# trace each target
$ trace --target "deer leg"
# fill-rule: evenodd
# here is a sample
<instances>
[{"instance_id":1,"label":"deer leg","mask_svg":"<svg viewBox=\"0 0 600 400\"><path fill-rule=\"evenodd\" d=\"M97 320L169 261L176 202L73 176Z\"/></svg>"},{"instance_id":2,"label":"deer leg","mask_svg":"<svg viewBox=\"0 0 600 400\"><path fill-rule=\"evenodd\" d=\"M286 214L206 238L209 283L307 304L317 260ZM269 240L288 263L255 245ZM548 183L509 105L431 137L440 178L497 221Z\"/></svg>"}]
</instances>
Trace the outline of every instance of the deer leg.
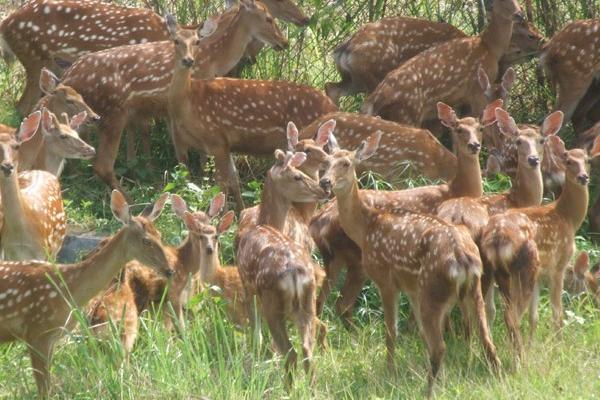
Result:
<instances>
[{"instance_id":1,"label":"deer leg","mask_svg":"<svg viewBox=\"0 0 600 400\"><path fill-rule=\"evenodd\" d=\"M563 111L565 115L564 118L565 122L571 120L578 104L585 94L591 83L591 80L570 80L568 84L561 82L557 85L557 100L555 109Z\"/></svg>"},{"instance_id":2,"label":"deer leg","mask_svg":"<svg viewBox=\"0 0 600 400\"><path fill-rule=\"evenodd\" d=\"M367 280L367 277L360 262L348 264L348 267L345 281L341 291L341 295L336 304L336 309L347 327L352 323L353 310L358 297Z\"/></svg>"},{"instance_id":3,"label":"deer leg","mask_svg":"<svg viewBox=\"0 0 600 400\"><path fill-rule=\"evenodd\" d=\"M114 164L118 153L122 132L127 122L127 114L123 109L109 114L103 121L99 130L99 143L97 152L93 167L95 172L99 178L109 185L111 189L116 189L123 192L114 172Z\"/></svg>"},{"instance_id":4,"label":"deer leg","mask_svg":"<svg viewBox=\"0 0 600 400\"><path fill-rule=\"evenodd\" d=\"M307 291L303 299L303 304L297 312L295 318L302 344L303 356L303 365L306 374L309 378L311 385L314 383L315 372L312 363L312 359L317 323L315 304L315 295L314 290L307 290Z\"/></svg>"},{"instance_id":5,"label":"deer leg","mask_svg":"<svg viewBox=\"0 0 600 400\"><path fill-rule=\"evenodd\" d=\"M337 282L338 277L343 263L340 257L336 257L335 255L326 260L324 256L324 268L326 272L326 277L323 283L318 297L316 306L317 310L317 315L322 315L324 306L331 291Z\"/></svg>"},{"instance_id":6,"label":"deer leg","mask_svg":"<svg viewBox=\"0 0 600 400\"><path fill-rule=\"evenodd\" d=\"M29 59L26 66L25 64L26 80L23 93L16 106L17 109L21 115L25 116L29 114L41 96L41 90L39 86L39 82L42 68L48 63L41 60Z\"/></svg>"},{"instance_id":7,"label":"deer leg","mask_svg":"<svg viewBox=\"0 0 600 400\"><path fill-rule=\"evenodd\" d=\"M128 164L132 163L136 158L137 154L136 147L136 142L137 130L135 125L131 124L127 129L126 134L126 160Z\"/></svg>"},{"instance_id":8,"label":"deer leg","mask_svg":"<svg viewBox=\"0 0 600 400\"><path fill-rule=\"evenodd\" d=\"M428 378L427 395L431 398L434 383L442 363L445 352L445 344L443 338L443 327L446 311L446 307L444 303L438 301L434 303L431 298L425 298L421 297L419 304L419 312L416 313L421 329L421 333L427 346L430 363L430 368Z\"/></svg>"},{"instance_id":9,"label":"deer leg","mask_svg":"<svg viewBox=\"0 0 600 400\"><path fill-rule=\"evenodd\" d=\"M398 307L397 302L398 294L397 290L389 284L383 285L378 285L382 299L386 329L386 336L387 358L388 367L392 370L394 369L394 360L395 344L397 333L397 309Z\"/></svg>"},{"instance_id":10,"label":"deer leg","mask_svg":"<svg viewBox=\"0 0 600 400\"><path fill-rule=\"evenodd\" d=\"M215 162L215 166L217 170L219 184L223 190L223 188L228 188L230 193L233 193L236 203L236 207L240 212L244 207L240 187L238 175L231 153L227 150L223 151L218 151L214 153Z\"/></svg>"},{"instance_id":11,"label":"deer leg","mask_svg":"<svg viewBox=\"0 0 600 400\"><path fill-rule=\"evenodd\" d=\"M520 331L519 320L517 316L516 306L512 297L511 288L511 277L505 272L496 274L496 281L503 299L505 310L504 317L506 326L512 343L516 353L517 358L521 358L523 350L522 340Z\"/></svg>"},{"instance_id":12,"label":"deer leg","mask_svg":"<svg viewBox=\"0 0 600 400\"><path fill-rule=\"evenodd\" d=\"M495 291L493 276L493 272L486 267L486 263L484 261L484 272L481 278L481 289L483 296L484 294L485 302L486 314L488 323L488 327L492 327L495 319L496 313L496 307L494 299Z\"/></svg>"},{"instance_id":13,"label":"deer leg","mask_svg":"<svg viewBox=\"0 0 600 400\"><path fill-rule=\"evenodd\" d=\"M52 356L53 346L56 339L54 335L46 334L42 334L42 335L33 339L28 341L29 350L33 372L37 387L39 399L40 398L44 399L48 397L50 386L50 367Z\"/></svg>"},{"instance_id":14,"label":"deer leg","mask_svg":"<svg viewBox=\"0 0 600 400\"><path fill-rule=\"evenodd\" d=\"M485 307L482 293L481 282L480 278L476 278L470 288L471 292L468 299L472 308L472 312L476 319L479 334L487 359L495 370L500 366L500 361L497 355L496 348L492 340L489 327L486 316Z\"/></svg>"},{"instance_id":15,"label":"deer leg","mask_svg":"<svg viewBox=\"0 0 600 400\"><path fill-rule=\"evenodd\" d=\"M276 296L267 296L261 300L262 315L267 322L276 349L281 355L285 357L286 385L289 388L292 382L292 373L296 363L297 355L289 339L285 322L285 314L280 299Z\"/></svg>"},{"instance_id":16,"label":"deer leg","mask_svg":"<svg viewBox=\"0 0 600 400\"><path fill-rule=\"evenodd\" d=\"M539 304L540 294L539 284L540 283L536 282L533 288L530 305L529 312L529 321L530 325L529 330L530 328L529 342L531 343L533 339L538 322L539 318L538 308Z\"/></svg>"},{"instance_id":17,"label":"deer leg","mask_svg":"<svg viewBox=\"0 0 600 400\"><path fill-rule=\"evenodd\" d=\"M550 280L550 299L554 323L557 330L559 332L563 325L562 316L563 318L562 305L562 295L564 283L564 271L566 267L554 272Z\"/></svg>"}]
</instances>

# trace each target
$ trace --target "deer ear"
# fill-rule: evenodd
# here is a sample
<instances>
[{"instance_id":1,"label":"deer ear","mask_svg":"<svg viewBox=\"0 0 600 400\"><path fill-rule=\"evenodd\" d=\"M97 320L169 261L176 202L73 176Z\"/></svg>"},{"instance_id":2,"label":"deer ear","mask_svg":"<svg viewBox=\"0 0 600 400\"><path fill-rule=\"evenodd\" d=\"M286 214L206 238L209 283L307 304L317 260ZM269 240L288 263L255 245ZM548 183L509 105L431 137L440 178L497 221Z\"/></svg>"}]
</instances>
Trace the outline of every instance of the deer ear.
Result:
<instances>
[{"instance_id":1,"label":"deer ear","mask_svg":"<svg viewBox=\"0 0 600 400\"><path fill-rule=\"evenodd\" d=\"M169 35L172 40L176 39L177 35L177 23L173 15L169 14L166 14L164 18L167 31Z\"/></svg>"},{"instance_id":2,"label":"deer ear","mask_svg":"<svg viewBox=\"0 0 600 400\"><path fill-rule=\"evenodd\" d=\"M481 122L483 126L487 126L491 125L495 123L497 119L495 111L497 108L501 108L503 105L503 100L497 99L486 106L482 114Z\"/></svg>"},{"instance_id":3,"label":"deer ear","mask_svg":"<svg viewBox=\"0 0 600 400\"><path fill-rule=\"evenodd\" d=\"M373 156L376 152L378 148L380 140L382 136L383 132L382 131L378 131L373 134L365 141L364 140L359 148L356 152L356 157L359 162L361 162Z\"/></svg>"},{"instance_id":4,"label":"deer ear","mask_svg":"<svg viewBox=\"0 0 600 400\"><path fill-rule=\"evenodd\" d=\"M51 72L51 71L44 67L41 71L40 79L39 84L42 92L47 95L53 93L56 87L60 81L58 77Z\"/></svg>"},{"instance_id":5,"label":"deer ear","mask_svg":"<svg viewBox=\"0 0 600 400\"><path fill-rule=\"evenodd\" d=\"M52 128L52 120L50 111L46 108L44 107L42 110L41 123L42 129L45 131L50 131Z\"/></svg>"},{"instance_id":6,"label":"deer ear","mask_svg":"<svg viewBox=\"0 0 600 400\"><path fill-rule=\"evenodd\" d=\"M189 231L198 231L198 225L195 218L193 214L186 210L183 214L182 217L182 221L183 219L184 223Z\"/></svg>"},{"instance_id":7,"label":"deer ear","mask_svg":"<svg viewBox=\"0 0 600 400\"><path fill-rule=\"evenodd\" d=\"M564 119L564 115L562 111L556 111L548 116L544 121L542 127L541 131L544 136L556 135L560 130L562 126Z\"/></svg>"},{"instance_id":8,"label":"deer ear","mask_svg":"<svg viewBox=\"0 0 600 400\"><path fill-rule=\"evenodd\" d=\"M307 157L306 153L302 152L296 152L290 157L288 161L287 166L290 166L294 168L298 168L299 167L306 161Z\"/></svg>"},{"instance_id":9,"label":"deer ear","mask_svg":"<svg viewBox=\"0 0 600 400\"><path fill-rule=\"evenodd\" d=\"M554 155L558 156L562 161L564 154L566 154L566 148L564 142L558 136L554 135L548 137L548 141L547 142L553 155ZM598 152L599 154L600 152L600 141L599 143ZM593 153L590 157L594 157Z\"/></svg>"},{"instance_id":10,"label":"deer ear","mask_svg":"<svg viewBox=\"0 0 600 400\"><path fill-rule=\"evenodd\" d=\"M335 129L336 125L336 120L332 119L322 124L319 128L315 140L316 144L320 146L320 147L324 147L329 141L329 139Z\"/></svg>"},{"instance_id":11,"label":"deer ear","mask_svg":"<svg viewBox=\"0 0 600 400\"><path fill-rule=\"evenodd\" d=\"M458 121L457 116L455 112L451 107L446 104L442 102L437 102L438 117L443 125L449 128L454 128L458 126Z\"/></svg>"},{"instance_id":12,"label":"deer ear","mask_svg":"<svg viewBox=\"0 0 600 400\"><path fill-rule=\"evenodd\" d=\"M477 72L479 84L483 91L487 91L490 87L490 83L489 78L486 72L481 65L479 67Z\"/></svg>"},{"instance_id":13,"label":"deer ear","mask_svg":"<svg viewBox=\"0 0 600 400\"><path fill-rule=\"evenodd\" d=\"M211 18L204 21L204 23L200 26L199 27L197 33L200 39L201 38L205 38L211 36L216 30L218 26L217 21L216 23L216 18Z\"/></svg>"},{"instance_id":14,"label":"deer ear","mask_svg":"<svg viewBox=\"0 0 600 400\"><path fill-rule=\"evenodd\" d=\"M518 128L513 118L509 114L508 112L501 108L496 108L495 112L499 129L501 133L509 137L514 137L518 136L519 132Z\"/></svg>"},{"instance_id":15,"label":"deer ear","mask_svg":"<svg viewBox=\"0 0 600 400\"><path fill-rule=\"evenodd\" d=\"M586 251L582 251L577 258L574 264L573 270L579 277L584 276L585 274L589 269L589 255Z\"/></svg>"},{"instance_id":16,"label":"deer ear","mask_svg":"<svg viewBox=\"0 0 600 400\"><path fill-rule=\"evenodd\" d=\"M178 195L177 194L173 194L172 196L171 194L171 206L175 214L179 217L183 219L183 216L186 211L188 211L188 207L184 199Z\"/></svg>"},{"instance_id":17,"label":"deer ear","mask_svg":"<svg viewBox=\"0 0 600 400\"><path fill-rule=\"evenodd\" d=\"M287 135L288 146L288 150L290 151L294 151L298 143L299 132L295 124L291 121L289 121L287 127L286 135Z\"/></svg>"},{"instance_id":18,"label":"deer ear","mask_svg":"<svg viewBox=\"0 0 600 400\"><path fill-rule=\"evenodd\" d=\"M256 8L256 4L254 0L239 0L240 4L247 9L251 10L252 9Z\"/></svg>"},{"instance_id":19,"label":"deer ear","mask_svg":"<svg viewBox=\"0 0 600 400\"><path fill-rule=\"evenodd\" d=\"M593 158L594 158L600 155L600 136L598 136L594 141L592 147L592 148L589 153L590 157ZM557 137L558 136L553 136L549 138Z\"/></svg>"},{"instance_id":20,"label":"deer ear","mask_svg":"<svg viewBox=\"0 0 600 400\"><path fill-rule=\"evenodd\" d=\"M222 191L221 193L217 194L212 200L209 208L208 215L211 219L215 216L220 213L223 208L224 207L226 198L224 193L223 195Z\"/></svg>"},{"instance_id":21,"label":"deer ear","mask_svg":"<svg viewBox=\"0 0 600 400\"><path fill-rule=\"evenodd\" d=\"M332 154L340 150L340 147L338 142L336 138L332 132L329 136L328 143L329 150L330 154Z\"/></svg>"},{"instance_id":22,"label":"deer ear","mask_svg":"<svg viewBox=\"0 0 600 400\"><path fill-rule=\"evenodd\" d=\"M226 231L231 225L234 219L235 214L234 212L230 210L222 217L220 221L217 229L217 233L220 234Z\"/></svg>"},{"instance_id":23,"label":"deer ear","mask_svg":"<svg viewBox=\"0 0 600 400\"><path fill-rule=\"evenodd\" d=\"M507 69L502 78L502 86L507 93L510 92L510 91L514 84L516 79L516 75L515 70L511 67Z\"/></svg>"},{"instance_id":24,"label":"deer ear","mask_svg":"<svg viewBox=\"0 0 600 400\"><path fill-rule=\"evenodd\" d=\"M72 117L70 122L69 124L72 129L76 130L86 121L87 117L87 111L83 111Z\"/></svg>"},{"instance_id":25,"label":"deer ear","mask_svg":"<svg viewBox=\"0 0 600 400\"><path fill-rule=\"evenodd\" d=\"M122 193L117 190L113 190L111 196L111 209L113 214L115 218L125 225L129 224L131 220L131 216L128 203Z\"/></svg>"},{"instance_id":26,"label":"deer ear","mask_svg":"<svg viewBox=\"0 0 600 400\"><path fill-rule=\"evenodd\" d=\"M157 219L160 215L166 203L169 198L169 193L165 192L159 198L153 205L151 211L145 215L149 220L153 221Z\"/></svg>"},{"instance_id":27,"label":"deer ear","mask_svg":"<svg viewBox=\"0 0 600 400\"><path fill-rule=\"evenodd\" d=\"M39 110L32 113L26 118L21 122L19 130L17 136L17 140L21 142L25 142L31 139L35 134L39 128L41 116L41 112Z\"/></svg>"},{"instance_id":28,"label":"deer ear","mask_svg":"<svg viewBox=\"0 0 600 400\"><path fill-rule=\"evenodd\" d=\"M274 153L274 156L276 160L276 164L281 164L285 162L286 157L286 153L280 149L276 149Z\"/></svg>"}]
</instances>

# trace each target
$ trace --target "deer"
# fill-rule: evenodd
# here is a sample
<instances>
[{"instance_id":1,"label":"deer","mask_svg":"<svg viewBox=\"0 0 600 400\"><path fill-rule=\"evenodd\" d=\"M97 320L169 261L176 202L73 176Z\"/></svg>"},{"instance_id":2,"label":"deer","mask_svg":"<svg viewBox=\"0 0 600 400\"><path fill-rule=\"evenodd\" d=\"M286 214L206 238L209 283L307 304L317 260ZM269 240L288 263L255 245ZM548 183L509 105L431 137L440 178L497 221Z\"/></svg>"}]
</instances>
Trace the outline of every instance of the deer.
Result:
<instances>
[{"instance_id":1,"label":"deer","mask_svg":"<svg viewBox=\"0 0 600 400\"><path fill-rule=\"evenodd\" d=\"M312 202L324 198L325 194L317 182L309 177L298 169L306 159L306 154L299 152L284 152L278 149L275 153L276 163L269 171L264 182L257 227L248 230L241 236L237 252L238 267L247 300L251 305L255 296L259 305L261 315L267 322L277 352L285 357L285 380L287 387L291 384L293 370L296 364L297 355L289 339L285 319L291 319L297 327L302 345L304 370L313 378L312 357L316 328L320 323L315 311L316 290L322 274L311 258L309 251L291 239L282 232L288 212L294 202ZM249 310L251 327L255 327L254 310Z\"/></svg>"},{"instance_id":2,"label":"deer","mask_svg":"<svg viewBox=\"0 0 600 400\"><path fill-rule=\"evenodd\" d=\"M408 296L429 354L430 366L428 377L427 392L431 396L435 379L439 371L445 351L442 327L445 317L454 303L460 300L467 301L477 321L481 341L490 364L495 367L501 365L489 333L481 290L482 265L477 247L465 230L454 226L432 216L404 209L388 210L376 209L359 195L355 166L372 156L376 152L382 133L377 131L353 151L342 150L331 140L331 164L319 181L325 192L334 194L336 198L340 225L361 251L361 261L366 273L375 283L382 299L386 329L387 365L393 369L397 324L397 301L400 290Z\"/></svg>"},{"instance_id":3,"label":"deer","mask_svg":"<svg viewBox=\"0 0 600 400\"><path fill-rule=\"evenodd\" d=\"M17 9L0 23L0 52L8 64L17 58L24 67L26 72L25 90L16 107L22 115L29 113L42 94L38 85L41 68L48 68L56 72L66 63L72 63L80 57L93 52L128 44L162 41L168 38L161 16L148 9L140 8L130 8L104 2L65 0L52 1L34 0Z\"/></svg>"},{"instance_id":4,"label":"deer","mask_svg":"<svg viewBox=\"0 0 600 400\"><path fill-rule=\"evenodd\" d=\"M0 231L0 249L3 255L3 259L15 261L24 260L44 260L53 258L60 248L65 235L66 225L66 218L63 207L60 183L56 176L48 172L35 170L18 173L19 163L20 147L32 139L38 130L42 113L37 110L22 121L17 135L5 134L0 134L0 147L2 151L0 158L0 193L2 201L2 223Z\"/></svg>"},{"instance_id":5,"label":"deer","mask_svg":"<svg viewBox=\"0 0 600 400\"><path fill-rule=\"evenodd\" d=\"M564 287L566 291L572 295L576 296L586 292L591 295L595 302L600 306L600 273L597 265L590 270L590 261L588 252L582 251L578 255L573 264L568 267L565 272Z\"/></svg>"},{"instance_id":6,"label":"deer","mask_svg":"<svg viewBox=\"0 0 600 400\"><path fill-rule=\"evenodd\" d=\"M300 165L299 169L312 179L318 180L319 171L328 163L328 155L324 149L328 142L329 136L336 127L336 122L333 118L321 123L314 136L306 139L300 139L299 131L293 121L288 122L286 133L289 151L304 152L308 158ZM311 253L315 245L308 229L308 225L316 209L316 203L302 203L294 202L288 213L283 230L284 234L303 246ZM256 226L260 209L260 205L244 209L240 214L235 241L236 250L239 240L246 230Z\"/></svg>"},{"instance_id":7,"label":"deer","mask_svg":"<svg viewBox=\"0 0 600 400\"><path fill-rule=\"evenodd\" d=\"M389 73L416 55L424 51L453 39L465 39L467 35L451 24L408 17L399 16L383 18L379 21L371 22L363 26L349 38L336 47L332 54L338 71L342 79L339 83L328 82L325 86L327 93L337 105L340 97L364 92L370 94L385 77ZM504 72L511 65L517 64L540 52L543 38L533 24L524 20L515 23L509 49L504 54L500 63Z\"/></svg>"},{"instance_id":8,"label":"deer","mask_svg":"<svg viewBox=\"0 0 600 400\"><path fill-rule=\"evenodd\" d=\"M114 327L118 329L122 349L125 361L127 362L135 344L139 331L139 320L141 313L148 309L153 302L160 302L166 285L165 278L137 260L128 261L123 270L104 292L92 299L87 308L87 317L91 331L96 337L105 339L110 338ZM109 240L105 238L100 245L101 247Z\"/></svg>"},{"instance_id":9,"label":"deer","mask_svg":"<svg viewBox=\"0 0 600 400\"><path fill-rule=\"evenodd\" d=\"M149 117L156 118L168 117L168 95L174 63L175 47L170 35L166 41L125 46L89 54L80 58L63 75L62 84L72 88L82 95L85 100L102 118L99 122L98 129L99 142L94 167L95 174L112 188L121 188L114 172L114 166L122 132L129 122L140 124ZM276 37L279 30L265 8L258 2L249 0L240 5L227 10L217 21L217 27L223 20L223 26L215 31L213 22L208 24L207 29L203 31L204 26L194 29L176 29L181 36L186 35L186 42L191 38L210 34L211 40L202 40L206 45L199 44L193 75L198 78L212 78L216 75L222 75L243 56L245 50L242 45L254 37L266 36L271 29ZM240 40L240 33L250 36ZM205 75L212 70L212 75Z\"/></svg>"},{"instance_id":10,"label":"deer","mask_svg":"<svg viewBox=\"0 0 600 400\"><path fill-rule=\"evenodd\" d=\"M600 19L590 19L572 22L552 37L550 41L544 46L540 58L540 62L546 73L552 86L556 92L556 99L555 110L561 110L565 115L565 121L570 121L579 103L600 71L600 50L594 46L600 36Z\"/></svg>"},{"instance_id":11,"label":"deer","mask_svg":"<svg viewBox=\"0 0 600 400\"><path fill-rule=\"evenodd\" d=\"M485 107L485 96L480 90L477 78L477 71L480 65L494 82L499 71L499 61L508 48L513 29L513 19L521 18L521 10L516 0L494 1L490 22L487 27L479 36L461 39L454 39L421 53L388 74L385 78L365 101L361 110L366 114L378 115L385 119L409 125L419 126L433 115L436 102L440 101L454 105L469 105L472 115L479 115Z\"/></svg>"},{"instance_id":12,"label":"deer","mask_svg":"<svg viewBox=\"0 0 600 400\"><path fill-rule=\"evenodd\" d=\"M217 180L221 188L226 188L234 197L238 211L243 208L239 179L232 157L232 153L256 155L265 155L285 145L282 129L292 119L301 128L323 114L337 110L330 99L317 89L285 81L245 80L226 78L218 78L210 80L192 79L191 72L192 62L199 48L198 42L191 41L190 46L176 46L173 78L169 90L169 118L176 126L172 131L172 138L177 158L180 163L187 163L187 153L190 148L201 150L214 157ZM287 45L287 41L279 45Z\"/></svg>"},{"instance_id":13,"label":"deer","mask_svg":"<svg viewBox=\"0 0 600 400\"><path fill-rule=\"evenodd\" d=\"M247 325L249 320L247 313L250 306L247 300L238 268L234 266L223 267L219 258L219 235L228 230L232 223L235 215L233 211L227 212L218 222L217 226L202 220L193 217L187 210L184 217L186 224L200 240L200 267L198 279L201 285L209 289L211 294L223 298L227 305L227 314L232 323L238 326L243 327Z\"/></svg>"},{"instance_id":14,"label":"deer","mask_svg":"<svg viewBox=\"0 0 600 400\"><path fill-rule=\"evenodd\" d=\"M539 284L542 277L549 281L550 299L554 323L558 330L562 325L562 294L565 271L575 249L574 238L586 215L589 197L587 185L589 180L588 169L589 158L585 151L580 149L566 150L563 141L555 135L549 138L552 147L566 168L566 175L564 187L558 199L546 205L509 210L505 213L492 216L482 233L481 246L481 253L489 262L505 304L504 318L517 360L523 356L523 345L520 330L520 321L529 304L530 337L533 337L538 321ZM600 140L596 140L589 157L593 158L600 153Z\"/></svg>"},{"instance_id":15,"label":"deer","mask_svg":"<svg viewBox=\"0 0 600 400\"><path fill-rule=\"evenodd\" d=\"M457 157L457 165L455 177L447 183L397 191L384 191L362 190L358 194L364 197L364 201L376 208L391 210L397 208L404 208L428 214L435 214L439 205L445 200L456 197L480 197L483 193L479 155L481 147L481 136L483 129L496 122L495 109L502 106L502 100L497 100L487 106L480 121L470 117L459 119L451 107L443 103L438 103L438 114L442 123L450 129ZM312 218L309 228L312 236L323 258L327 277L324 283L317 302L318 315L322 313L325 302L344 264L348 270L342 291L342 295L336 304L337 312L348 326L351 321L354 303L367 279L361 263L360 248L349 238L340 225L337 203L334 199Z\"/></svg>"},{"instance_id":16,"label":"deer","mask_svg":"<svg viewBox=\"0 0 600 400\"><path fill-rule=\"evenodd\" d=\"M452 179L456 175L457 161L453 153L447 149L427 130L404 125L362 114L339 112L322 115L303 129L300 138L311 138L315 136L319 127L328 120L336 121L334 134L340 145L349 148L357 146L372 130L378 130L384 132L379 152L359 167L358 173L368 170L379 174L388 181L394 182L407 175L423 175L431 179L441 179L446 181Z\"/></svg>"},{"instance_id":17,"label":"deer","mask_svg":"<svg viewBox=\"0 0 600 400\"><path fill-rule=\"evenodd\" d=\"M28 347L38 392L40 398L47 398L50 390L50 367L54 345L65 329L73 325L76 320L71 314L74 307L83 307L99 292L108 286L112 279L129 260L137 259L168 278L172 273L159 233L152 223L160 215L166 196L158 200L148 215L132 216L129 207L123 195L117 191L111 193L111 207L114 217L123 224L122 228L102 247L91 256L75 264L53 264L41 261L0 262L0 321L0 342L24 341Z\"/></svg>"}]
</instances>

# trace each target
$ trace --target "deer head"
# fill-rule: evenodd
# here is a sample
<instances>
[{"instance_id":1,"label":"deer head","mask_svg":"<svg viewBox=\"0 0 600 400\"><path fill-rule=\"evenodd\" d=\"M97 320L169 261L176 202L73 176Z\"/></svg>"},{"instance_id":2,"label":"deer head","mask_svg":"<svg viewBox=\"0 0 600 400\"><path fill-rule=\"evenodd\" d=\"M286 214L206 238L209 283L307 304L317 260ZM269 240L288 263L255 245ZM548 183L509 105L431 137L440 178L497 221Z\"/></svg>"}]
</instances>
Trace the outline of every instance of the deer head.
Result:
<instances>
[{"instance_id":1,"label":"deer head","mask_svg":"<svg viewBox=\"0 0 600 400\"><path fill-rule=\"evenodd\" d=\"M507 139L513 141L517 149L519 165L528 166L531 168L539 168L544 154L544 147L549 137L557 134L562 126L564 114L559 111L553 113L546 118L543 124L540 133L536 127L524 125L518 127L514 120L505 110L498 108L496 114L499 130Z\"/></svg>"},{"instance_id":2,"label":"deer head","mask_svg":"<svg viewBox=\"0 0 600 400\"><path fill-rule=\"evenodd\" d=\"M491 104L494 100L499 99L503 101L504 106L506 106L510 91L514 84L516 77L515 71L512 67L507 69L502 78L501 82L498 84L491 84L488 76L484 69L480 66L478 70L478 78L480 85L484 92L487 102Z\"/></svg>"},{"instance_id":3,"label":"deer head","mask_svg":"<svg viewBox=\"0 0 600 400\"><path fill-rule=\"evenodd\" d=\"M502 106L503 101L499 99L493 102L486 107L480 120L470 117L463 118L459 119L453 109L449 106L441 102L437 103L438 117L443 125L450 128L453 142L457 148L458 156L474 157L478 157L481 147L483 128L493 124L496 120L494 110Z\"/></svg>"},{"instance_id":4,"label":"deer head","mask_svg":"<svg viewBox=\"0 0 600 400\"><path fill-rule=\"evenodd\" d=\"M193 67L195 58L201 42L201 38L213 34L216 28L216 24L213 20L209 20L199 26L197 30L193 30L178 26L177 22L173 16L168 13L165 17L165 22L168 34L174 45L176 60L181 61L181 66L188 69Z\"/></svg>"},{"instance_id":5,"label":"deer head","mask_svg":"<svg viewBox=\"0 0 600 400\"><path fill-rule=\"evenodd\" d=\"M579 185L586 186L589 182L589 157L594 158L600 154L600 141L596 140L592 149L589 155L582 149L572 149L567 151L563 141L557 136L551 136L548 143L560 164L565 168L565 182L570 182Z\"/></svg>"},{"instance_id":6,"label":"deer head","mask_svg":"<svg viewBox=\"0 0 600 400\"><path fill-rule=\"evenodd\" d=\"M0 169L2 172L1 177L6 178L12 177L14 172L18 169L18 155L21 144L31 139L37 131L40 124L41 115L41 111L35 111L22 121L19 130L15 136L6 133L4 134L0 134Z\"/></svg>"},{"instance_id":7,"label":"deer head","mask_svg":"<svg viewBox=\"0 0 600 400\"><path fill-rule=\"evenodd\" d=\"M302 10L291 0L261 0L267 7L269 11L275 18L292 23L298 26L305 26L310 22L310 18L304 14Z\"/></svg>"},{"instance_id":8,"label":"deer head","mask_svg":"<svg viewBox=\"0 0 600 400\"><path fill-rule=\"evenodd\" d=\"M329 147L331 152L329 166L319 183L322 189L329 195L333 192L346 191L356 182L356 167L363 161L373 156L376 152L382 135L382 131L377 131L366 140L361 143L356 150L352 151L340 149L334 136L330 135Z\"/></svg>"},{"instance_id":9,"label":"deer head","mask_svg":"<svg viewBox=\"0 0 600 400\"><path fill-rule=\"evenodd\" d=\"M91 120L99 120L100 116L95 113L87 104L79 93L69 86L63 85L57 77L52 72L45 68L42 69L39 82L41 90L45 96L45 105L49 110L58 115L65 113L68 115L75 115L85 111Z\"/></svg>"},{"instance_id":10,"label":"deer head","mask_svg":"<svg viewBox=\"0 0 600 400\"><path fill-rule=\"evenodd\" d=\"M300 169L308 175L312 177L316 176L321 169L327 164L329 157L324 148L335 128L336 124L335 120L329 120L320 126L314 139L310 139L298 140L299 132L296 126L293 122L288 122L287 130L288 150L302 152L306 154L307 158Z\"/></svg>"},{"instance_id":11,"label":"deer head","mask_svg":"<svg viewBox=\"0 0 600 400\"><path fill-rule=\"evenodd\" d=\"M135 259L155 270L159 273L168 277L173 274L173 270L170 266L164 247L161 241L161 235L154 225L154 221L160 216L165 204L169 197L169 193L162 194L154 204L148 207L138 216L132 216L130 212L130 208L122 193L114 189L111 196L111 209L114 217L122 223L124 228L125 241L130 245L126 247L128 253L127 255L129 259Z\"/></svg>"},{"instance_id":12,"label":"deer head","mask_svg":"<svg viewBox=\"0 0 600 400\"><path fill-rule=\"evenodd\" d=\"M89 159L95 156L95 149L80 138L76 130L84 123L87 118L87 112L83 111L73 117L70 120L66 113L62 113L62 123L55 115L44 108L42 111L41 123L44 134L47 148L53 153L62 158L81 159Z\"/></svg>"},{"instance_id":13,"label":"deer head","mask_svg":"<svg viewBox=\"0 0 600 400\"><path fill-rule=\"evenodd\" d=\"M269 10L262 2L253 0L240 0L240 12L245 13L241 17L245 18L245 21L252 27L250 31L253 38L271 46L276 50L282 50L288 48L288 41L279 28Z\"/></svg>"},{"instance_id":14,"label":"deer head","mask_svg":"<svg viewBox=\"0 0 600 400\"><path fill-rule=\"evenodd\" d=\"M502 59L503 64L513 64L522 62L528 58L541 52L542 46L544 45L545 39L537 29L530 21L522 20L514 24L510 47L504 55Z\"/></svg>"},{"instance_id":15,"label":"deer head","mask_svg":"<svg viewBox=\"0 0 600 400\"><path fill-rule=\"evenodd\" d=\"M307 160L306 154L299 152L295 153L291 152L284 152L278 149L275 153L276 162L269 172L269 176L273 182L273 188L284 198L294 202L312 202L326 198L326 194L319 186L318 182L311 178L298 168Z\"/></svg>"}]
</instances>

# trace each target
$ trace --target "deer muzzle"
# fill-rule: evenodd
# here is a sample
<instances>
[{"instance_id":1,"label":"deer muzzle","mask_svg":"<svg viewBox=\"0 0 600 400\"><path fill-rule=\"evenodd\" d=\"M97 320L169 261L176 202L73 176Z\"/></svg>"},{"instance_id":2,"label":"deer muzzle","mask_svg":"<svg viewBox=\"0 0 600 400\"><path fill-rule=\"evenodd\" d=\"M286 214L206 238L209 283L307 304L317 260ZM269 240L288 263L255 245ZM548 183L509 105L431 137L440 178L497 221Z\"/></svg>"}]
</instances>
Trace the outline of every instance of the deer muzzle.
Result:
<instances>
[{"instance_id":1,"label":"deer muzzle","mask_svg":"<svg viewBox=\"0 0 600 400\"><path fill-rule=\"evenodd\" d=\"M194 64L194 59L192 58L186 57L181 60L182 65L186 68L191 68Z\"/></svg>"},{"instance_id":2,"label":"deer muzzle","mask_svg":"<svg viewBox=\"0 0 600 400\"><path fill-rule=\"evenodd\" d=\"M540 160L539 157L535 156L529 156L528 158L528 162L531 167L536 167L540 164Z\"/></svg>"},{"instance_id":3,"label":"deer muzzle","mask_svg":"<svg viewBox=\"0 0 600 400\"><path fill-rule=\"evenodd\" d=\"M327 196L329 196L331 195L332 187L332 183L330 179L328 178L322 178L319 182L320 187L321 187Z\"/></svg>"},{"instance_id":4,"label":"deer muzzle","mask_svg":"<svg viewBox=\"0 0 600 400\"><path fill-rule=\"evenodd\" d=\"M577 176L577 180L580 184L585 186L586 185L589 183L589 176L586 174L580 174Z\"/></svg>"},{"instance_id":5,"label":"deer muzzle","mask_svg":"<svg viewBox=\"0 0 600 400\"><path fill-rule=\"evenodd\" d=\"M477 142L472 142L467 145L472 154L476 154L480 151L481 147L481 144Z\"/></svg>"},{"instance_id":6,"label":"deer muzzle","mask_svg":"<svg viewBox=\"0 0 600 400\"><path fill-rule=\"evenodd\" d=\"M6 177L7 177L11 175L13 170L14 170L14 165L11 163L5 163L7 162L0 164L0 168Z\"/></svg>"}]
</instances>

